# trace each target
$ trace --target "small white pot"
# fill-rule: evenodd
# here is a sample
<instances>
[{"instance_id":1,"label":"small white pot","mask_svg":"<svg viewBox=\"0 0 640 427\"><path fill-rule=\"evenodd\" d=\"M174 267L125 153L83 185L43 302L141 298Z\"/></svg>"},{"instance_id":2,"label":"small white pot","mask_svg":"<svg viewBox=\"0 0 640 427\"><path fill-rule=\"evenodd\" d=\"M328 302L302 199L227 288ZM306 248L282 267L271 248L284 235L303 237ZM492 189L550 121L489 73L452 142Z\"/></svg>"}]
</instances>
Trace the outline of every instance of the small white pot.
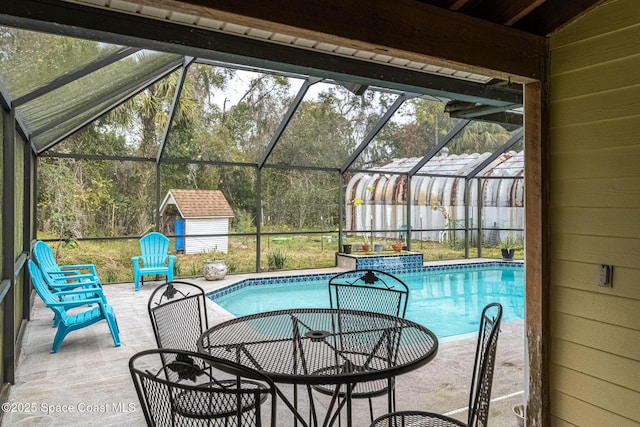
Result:
<instances>
[{"instance_id":1,"label":"small white pot","mask_svg":"<svg viewBox=\"0 0 640 427\"><path fill-rule=\"evenodd\" d=\"M205 260L203 263L203 275L206 280L221 280L225 278L227 271L227 266L225 260Z\"/></svg>"}]
</instances>

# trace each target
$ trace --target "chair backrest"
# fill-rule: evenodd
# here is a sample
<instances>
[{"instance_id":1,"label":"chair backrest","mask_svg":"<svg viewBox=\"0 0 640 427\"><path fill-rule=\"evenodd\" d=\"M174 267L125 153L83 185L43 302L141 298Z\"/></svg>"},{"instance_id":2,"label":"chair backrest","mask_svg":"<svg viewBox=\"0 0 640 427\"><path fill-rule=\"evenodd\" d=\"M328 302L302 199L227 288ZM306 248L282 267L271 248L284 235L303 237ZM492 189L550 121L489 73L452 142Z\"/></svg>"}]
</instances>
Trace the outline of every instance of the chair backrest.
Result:
<instances>
[{"instance_id":1,"label":"chair backrest","mask_svg":"<svg viewBox=\"0 0 640 427\"><path fill-rule=\"evenodd\" d=\"M204 290L195 284L179 281L173 281L159 286L153 292L148 302L148 311L158 348L169 348L192 351L197 351L197 340L208 327Z\"/></svg>"},{"instance_id":2,"label":"chair backrest","mask_svg":"<svg viewBox=\"0 0 640 427\"><path fill-rule=\"evenodd\" d=\"M33 249L33 253L36 261L39 267L45 271L51 271L55 272L61 270L55 259L52 249L43 241L36 241Z\"/></svg>"},{"instance_id":3,"label":"chair backrest","mask_svg":"<svg viewBox=\"0 0 640 427\"><path fill-rule=\"evenodd\" d=\"M470 393L469 404L468 427L475 427L477 426L486 427L489 413L490 399L494 369L498 338L502 315L502 306L498 303L491 303L484 308L481 317L475 360Z\"/></svg>"},{"instance_id":4,"label":"chair backrest","mask_svg":"<svg viewBox=\"0 0 640 427\"><path fill-rule=\"evenodd\" d=\"M56 303L60 301L54 296L46 282L43 274L39 267L35 264L33 260L29 259L28 262L28 267L32 282L35 290L45 304L60 316L63 318L67 318L66 312L63 308L57 305L52 305L52 303Z\"/></svg>"},{"instance_id":5,"label":"chair backrest","mask_svg":"<svg viewBox=\"0 0 640 427\"><path fill-rule=\"evenodd\" d=\"M140 240L141 258L145 267L153 267L164 266L168 258L169 240L166 236L158 232L152 232L143 236Z\"/></svg>"},{"instance_id":6,"label":"chair backrest","mask_svg":"<svg viewBox=\"0 0 640 427\"><path fill-rule=\"evenodd\" d=\"M329 280L329 294L331 307L339 309L349 309L369 311L389 315L404 317L409 293L407 285L400 279L388 273L377 270L367 269L369 270L354 270L338 274Z\"/></svg>"},{"instance_id":7,"label":"chair backrest","mask_svg":"<svg viewBox=\"0 0 640 427\"><path fill-rule=\"evenodd\" d=\"M38 267L47 285L54 290L60 290L60 283L56 282L56 279L65 279L66 276L55 274L63 271L63 268L58 264L51 248L43 241L36 241L32 252ZM78 286L89 284L90 281L94 285L100 283L98 277L94 275L92 279L87 278L84 282L77 281ZM81 273L79 268L75 274ZM88 264L83 268L87 268ZM62 283L66 283L63 280Z\"/></svg>"},{"instance_id":8,"label":"chair backrest","mask_svg":"<svg viewBox=\"0 0 640 427\"><path fill-rule=\"evenodd\" d=\"M148 426L209 425L257 426L267 425L276 426L276 387L270 379L258 372L235 363L200 353L171 349L152 349L135 354L129 361L129 368ZM270 395L270 409L263 408L260 403L266 395ZM241 381L241 377L254 379Z\"/></svg>"}]
</instances>

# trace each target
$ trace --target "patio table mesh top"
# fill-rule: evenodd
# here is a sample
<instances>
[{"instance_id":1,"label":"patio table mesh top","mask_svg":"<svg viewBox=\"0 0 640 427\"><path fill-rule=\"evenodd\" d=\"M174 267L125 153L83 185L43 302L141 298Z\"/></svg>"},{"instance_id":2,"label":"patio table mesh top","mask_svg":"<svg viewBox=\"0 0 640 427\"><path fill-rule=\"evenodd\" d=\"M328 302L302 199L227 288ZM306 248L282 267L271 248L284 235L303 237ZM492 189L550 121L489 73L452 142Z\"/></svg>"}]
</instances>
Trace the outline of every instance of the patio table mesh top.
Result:
<instances>
[{"instance_id":1,"label":"patio table mesh top","mask_svg":"<svg viewBox=\"0 0 640 427\"><path fill-rule=\"evenodd\" d=\"M211 328L202 335L198 343L199 350L221 358L232 360L263 372L276 382L296 384L347 384L388 378L418 368L431 360L437 354L438 344L436 336L423 326L403 318L363 311L327 309L291 309L250 315L225 322Z\"/></svg>"}]
</instances>

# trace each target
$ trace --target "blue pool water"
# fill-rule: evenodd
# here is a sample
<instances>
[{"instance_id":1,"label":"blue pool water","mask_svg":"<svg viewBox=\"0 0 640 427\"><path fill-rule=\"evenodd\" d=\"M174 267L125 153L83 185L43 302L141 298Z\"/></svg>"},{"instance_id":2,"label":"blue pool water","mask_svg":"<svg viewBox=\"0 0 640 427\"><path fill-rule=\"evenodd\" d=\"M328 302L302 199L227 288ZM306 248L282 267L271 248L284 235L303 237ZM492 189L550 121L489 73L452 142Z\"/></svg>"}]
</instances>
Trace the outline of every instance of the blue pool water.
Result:
<instances>
[{"instance_id":1,"label":"blue pool water","mask_svg":"<svg viewBox=\"0 0 640 427\"><path fill-rule=\"evenodd\" d=\"M409 296L406 317L428 327L440 338L469 333L477 332L480 314L484 306L491 302L500 302L503 307L503 322L524 319L524 269L521 264L494 263L430 268L426 267L418 271L394 274L405 282L409 288ZM262 279L251 279L208 294L211 299L235 316L240 316L273 310L301 307L309 308L318 307L329 307L327 283L332 274Z\"/></svg>"}]
</instances>

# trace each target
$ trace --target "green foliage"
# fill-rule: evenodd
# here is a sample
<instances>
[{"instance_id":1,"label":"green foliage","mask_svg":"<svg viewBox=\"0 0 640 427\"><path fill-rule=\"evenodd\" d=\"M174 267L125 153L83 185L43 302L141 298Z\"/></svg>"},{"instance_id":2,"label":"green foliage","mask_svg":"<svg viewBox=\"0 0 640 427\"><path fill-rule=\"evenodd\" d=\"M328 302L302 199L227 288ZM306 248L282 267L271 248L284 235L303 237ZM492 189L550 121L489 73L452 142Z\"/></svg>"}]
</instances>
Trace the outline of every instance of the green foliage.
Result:
<instances>
[{"instance_id":1,"label":"green foliage","mask_svg":"<svg viewBox=\"0 0 640 427\"><path fill-rule=\"evenodd\" d=\"M236 210L234 218L230 222L231 229L235 232L240 232L238 233L247 232L255 232L254 219L250 212L242 210Z\"/></svg>"},{"instance_id":2,"label":"green foliage","mask_svg":"<svg viewBox=\"0 0 640 427\"><path fill-rule=\"evenodd\" d=\"M81 193L79 186L73 175L71 168L65 167L69 162L64 159L47 159L40 162L38 181L48 185L48 192L38 192L39 197L38 204L38 219L41 227L49 231L61 240L67 240L73 237L78 237L82 235L83 224L78 221L77 214L79 209L75 195Z\"/></svg>"},{"instance_id":3,"label":"green foliage","mask_svg":"<svg viewBox=\"0 0 640 427\"><path fill-rule=\"evenodd\" d=\"M236 263L234 262L227 262L227 272L230 274L232 274L236 272L238 268Z\"/></svg>"},{"instance_id":4,"label":"green foliage","mask_svg":"<svg viewBox=\"0 0 640 427\"><path fill-rule=\"evenodd\" d=\"M502 145L509 139L510 135L503 127L497 124L477 121L471 123L464 128L461 136L455 138L448 146L450 154L476 153L493 152Z\"/></svg>"},{"instance_id":5,"label":"green foliage","mask_svg":"<svg viewBox=\"0 0 640 427\"><path fill-rule=\"evenodd\" d=\"M119 274L118 276L118 271L110 269L106 271L105 278L106 283L114 283L118 282Z\"/></svg>"},{"instance_id":6,"label":"green foliage","mask_svg":"<svg viewBox=\"0 0 640 427\"><path fill-rule=\"evenodd\" d=\"M273 169L268 169L263 174L263 193L264 197L263 210L263 223L280 231L293 230L318 229L321 225L335 227L338 215L338 198L339 180L337 175L329 172Z\"/></svg>"},{"instance_id":7,"label":"green foliage","mask_svg":"<svg viewBox=\"0 0 640 427\"><path fill-rule=\"evenodd\" d=\"M103 283L124 283L133 281L131 257L139 253L138 241L134 239L128 240L81 241L74 245L62 245L56 247L59 264L75 264L94 263ZM265 270L277 270L286 269L293 270L309 268L326 268L335 266L335 253L338 249L337 241L328 242L324 239L317 239L304 236L294 236L288 239L269 243L262 241L263 249L262 262ZM255 272L255 246L247 244L250 240L231 239L230 244L230 251L226 256L228 274ZM460 259L464 258L464 249L452 249L449 245L425 241L412 241L412 251L423 253L424 261ZM175 274L175 278L202 277L202 254L196 255L177 255ZM501 259L500 249L495 247L484 247L481 254L485 258ZM523 259L525 251L521 248L516 248L515 259ZM383 246L388 247L394 240L382 241ZM51 235L38 235L42 239L50 239Z\"/></svg>"},{"instance_id":8,"label":"green foliage","mask_svg":"<svg viewBox=\"0 0 640 427\"><path fill-rule=\"evenodd\" d=\"M284 269L285 264L287 260L287 256L279 249L268 253L268 262L269 270L280 270Z\"/></svg>"},{"instance_id":9,"label":"green foliage","mask_svg":"<svg viewBox=\"0 0 640 427\"><path fill-rule=\"evenodd\" d=\"M202 274L202 265L199 263L192 263L189 265L190 269L190 276L194 277L199 276Z\"/></svg>"},{"instance_id":10,"label":"green foliage","mask_svg":"<svg viewBox=\"0 0 640 427\"><path fill-rule=\"evenodd\" d=\"M205 251L202 252L201 256L204 260L209 261L224 260L225 258L225 253L217 250L217 245L213 250L209 250Z\"/></svg>"},{"instance_id":11,"label":"green foliage","mask_svg":"<svg viewBox=\"0 0 640 427\"><path fill-rule=\"evenodd\" d=\"M514 234L510 232L506 235L505 239L502 240L500 245L501 249L513 249L518 245L518 241Z\"/></svg>"},{"instance_id":12,"label":"green foliage","mask_svg":"<svg viewBox=\"0 0 640 427\"><path fill-rule=\"evenodd\" d=\"M174 274L176 277L180 277L183 276L183 272L182 263L179 259L176 259L174 262Z\"/></svg>"},{"instance_id":13,"label":"green foliage","mask_svg":"<svg viewBox=\"0 0 640 427\"><path fill-rule=\"evenodd\" d=\"M329 81L316 84L300 104L277 141L272 140L301 85L300 79L194 63L188 69L172 123L168 123L174 95L183 70L179 69L151 85L126 102L51 148L52 152L66 155L83 154L146 159L142 162L111 160L38 157L38 229L62 239L113 236L138 236L154 228L157 214L156 178L159 173L161 199L171 188L220 189L234 209L235 216L231 221L232 231L253 232L259 219L264 230L325 230L337 228L341 210L341 177L337 172L397 98L397 94L369 89L360 97ZM114 52L118 46L7 28L0 35L0 60L10 94L26 93L58 77ZM441 102L416 97L405 103L352 165L357 168L381 165L393 158L421 156L454 126L455 120L449 118ZM141 51L49 95L49 108L75 103L75 97L88 107L95 99L108 98L111 82L122 82L123 75L140 75L156 66L154 52ZM452 145L452 153L495 148L509 137L509 133L497 125L474 123ZM169 124L167 140L162 139ZM30 78L23 78L27 68Z\"/></svg>"}]
</instances>

